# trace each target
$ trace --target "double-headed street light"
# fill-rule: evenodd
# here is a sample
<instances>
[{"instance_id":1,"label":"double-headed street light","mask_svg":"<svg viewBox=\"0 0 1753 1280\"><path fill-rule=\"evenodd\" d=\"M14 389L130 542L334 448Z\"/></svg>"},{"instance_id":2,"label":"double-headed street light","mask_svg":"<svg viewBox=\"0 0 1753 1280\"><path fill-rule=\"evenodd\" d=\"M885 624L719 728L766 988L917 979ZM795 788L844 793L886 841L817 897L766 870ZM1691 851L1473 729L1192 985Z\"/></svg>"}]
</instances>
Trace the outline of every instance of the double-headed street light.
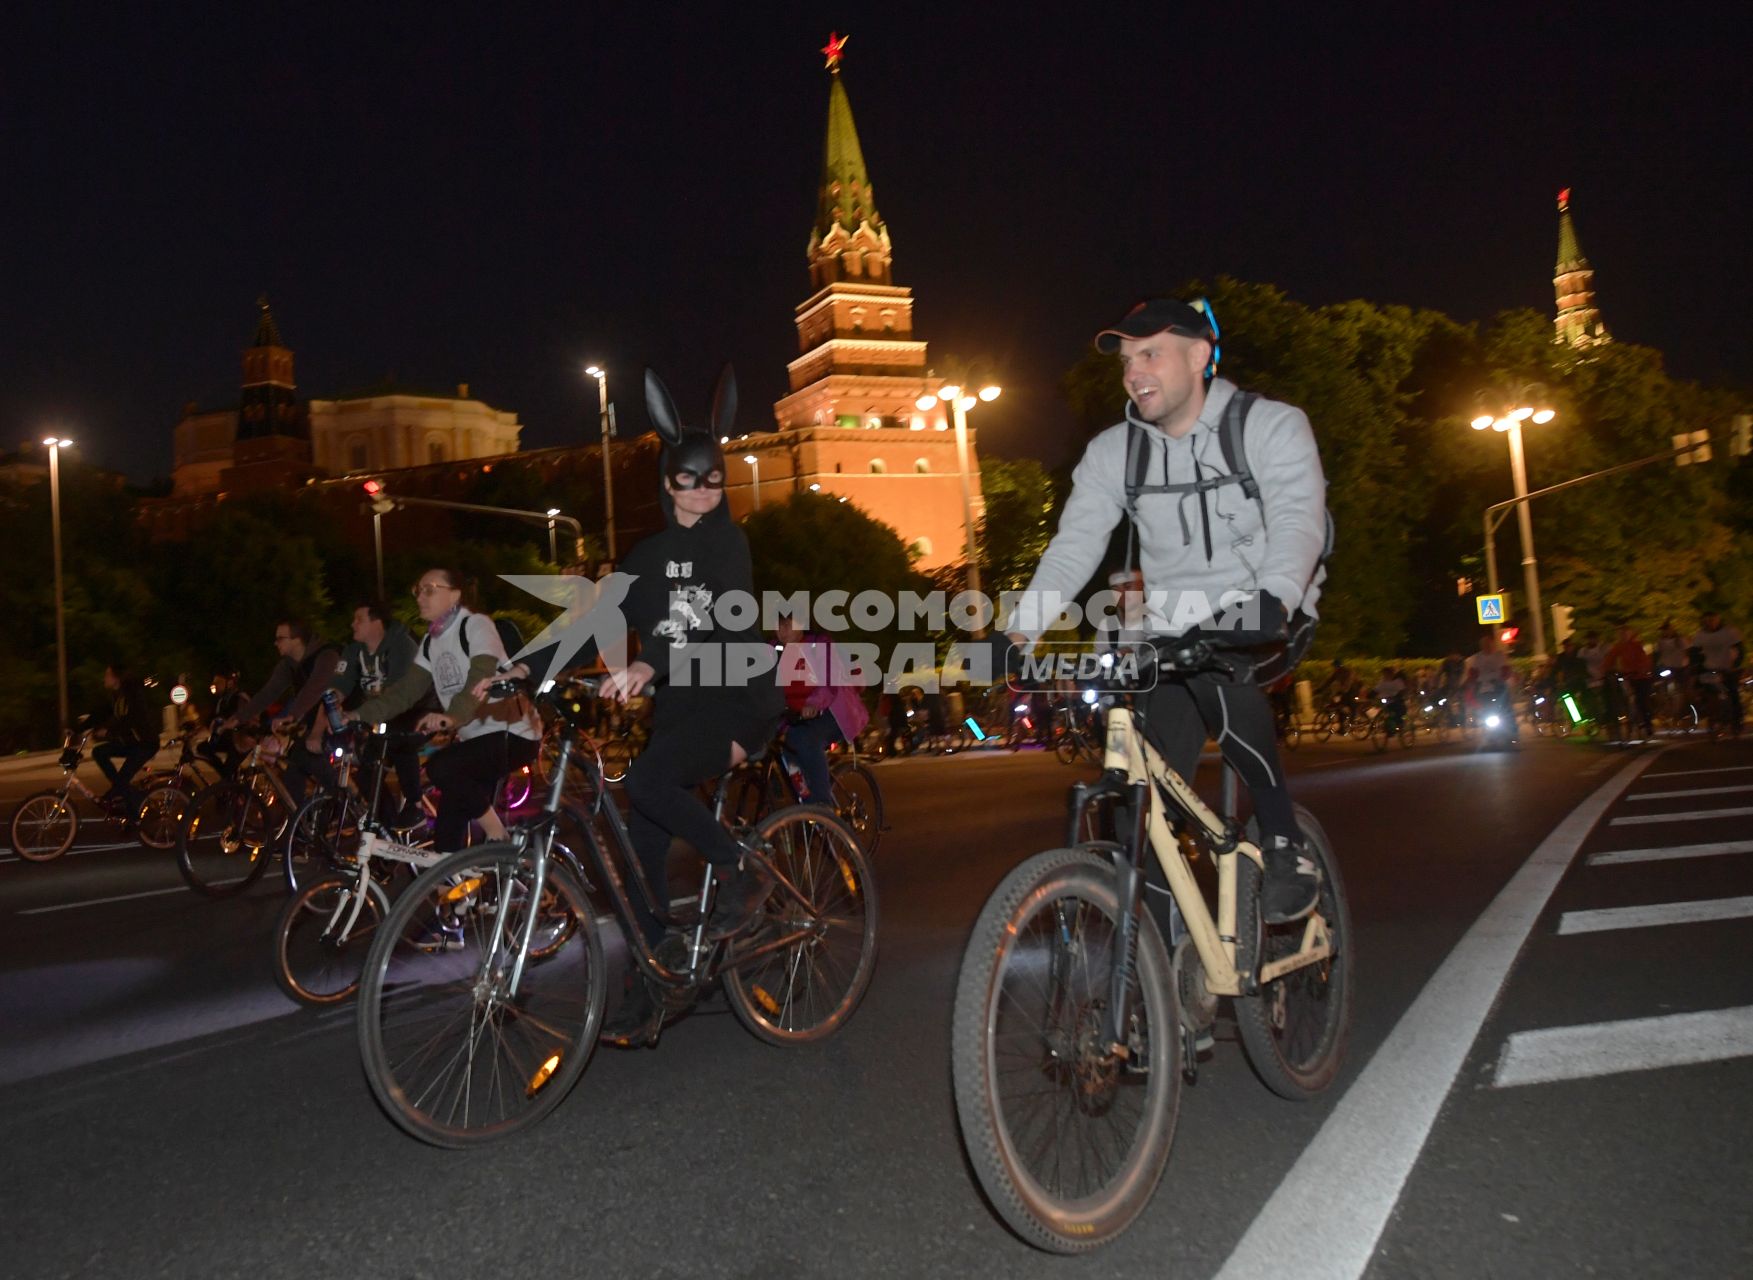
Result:
<instances>
[{"instance_id":1,"label":"double-headed street light","mask_svg":"<svg viewBox=\"0 0 1753 1280\"><path fill-rule=\"evenodd\" d=\"M1523 422L1545 425L1556 417L1556 412L1546 402L1545 389L1537 384L1527 384L1517 389L1500 411L1492 412L1485 408L1486 396L1480 396L1481 411L1470 423L1476 431L1493 430L1508 436L1523 558L1524 584L1535 655L1540 658L1546 655L1545 628L1539 586L1528 496L1526 465L1521 432ZM1494 540L1495 521L1489 511L1485 518L1485 546L1490 592L1499 591Z\"/></svg>"},{"instance_id":2,"label":"double-headed street light","mask_svg":"<svg viewBox=\"0 0 1753 1280\"><path fill-rule=\"evenodd\" d=\"M617 558L610 450L610 443L614 430L613 406L607 395L606 369L593 363L585 369L586 374L596 380L599 394L599 411L602 445L607 558L613 563Z\"/></svg>"},{"instance_id":3,"label":"double-headed street light","mask_svg":"<svg viewBox=\"0 0 1753 1280\"><path fill-rule=\"evenodd\" d=\"M43 443L49 448L50 470L53 564L55 603L58 700L60 727L64 738L70 727L64 618L63 561L62 554L58 459L59 449L73 446L74 440L57 436L44 437Z\"/></svg>"},{"instance_id":4,"label":"double-headed street light","mask_svg":"<svg viewBox=\"0 0 1753 1280\"><path fill-rule=\"evenodd\" d=\"M954 382L940 387L935 393L926 392L917 399L916 407L923 411L929 411L941 402L950 408L953 417L965 528L965 545L968 564L968 588L978 596L981 590L976 532L972 509L966 418L966 412L980 402L991 402L1001 394L1002 388L995 384L986 384L976 394Z\"/></svg>"}]
</instances>

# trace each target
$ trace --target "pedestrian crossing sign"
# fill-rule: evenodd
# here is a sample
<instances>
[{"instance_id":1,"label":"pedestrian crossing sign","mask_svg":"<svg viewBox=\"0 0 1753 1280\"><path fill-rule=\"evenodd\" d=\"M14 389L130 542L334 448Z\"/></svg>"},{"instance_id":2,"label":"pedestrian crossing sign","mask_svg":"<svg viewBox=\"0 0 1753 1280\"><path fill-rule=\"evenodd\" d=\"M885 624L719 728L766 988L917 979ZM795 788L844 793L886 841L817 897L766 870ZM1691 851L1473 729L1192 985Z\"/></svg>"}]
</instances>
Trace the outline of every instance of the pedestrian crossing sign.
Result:
<instances>
[{"instance_id":1,"label":"pedestrian crossing sign","mask_svg":"<svg viewBox=\"0 0 1753 1280\"><path fill-rule=\"evenodd\" d=\"M1480 594L1476 598L1478 620L1481 625L1501 623L1505 620L1505 598L1503 594Z\"/></svg>"}]
</instances>

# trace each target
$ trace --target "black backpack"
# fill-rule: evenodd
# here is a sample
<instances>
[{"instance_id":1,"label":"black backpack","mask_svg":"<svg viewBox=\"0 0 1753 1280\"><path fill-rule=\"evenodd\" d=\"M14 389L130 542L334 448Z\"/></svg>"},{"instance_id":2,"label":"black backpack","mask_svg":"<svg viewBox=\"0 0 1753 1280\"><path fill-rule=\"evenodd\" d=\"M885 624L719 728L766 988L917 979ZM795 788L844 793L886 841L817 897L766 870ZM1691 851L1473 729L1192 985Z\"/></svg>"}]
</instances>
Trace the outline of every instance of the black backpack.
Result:
<instances>
[{"instance_id":1,"label":"black backpack","mask_svg":"<svg viewBox=\"0 0 1753 1280\"><path fill-rule=\"evenodd\" d=\"M1132 569L1137 525L1137 499L1144 494L1198 494L1203 507L1206 493L1225 485L1239 484L1245 497L1258 504L1264 528L1266 512L1259 485L1248 466L1244 444L1245 423L1252 405L1261 398L1257 393L1237 390L1225 407L1219 426L1219 443L1228 472L1176 484L1146 484L1151 451L1144 447L1143 428L1129 418L1125 479L1125 495L1129 524L1125 568ZM1262 685L1274 682L1299 663L1312 642L1317 619L1300 608L1290 617L1286 647L1255 664L1255 677ZM1324 580L1335 539L1335 528L1330 509L1325 514L1326 535L1310 585ZM1209 519L1201 517L1208 558L1212 551Z\"/></svg>"}]
</instances>

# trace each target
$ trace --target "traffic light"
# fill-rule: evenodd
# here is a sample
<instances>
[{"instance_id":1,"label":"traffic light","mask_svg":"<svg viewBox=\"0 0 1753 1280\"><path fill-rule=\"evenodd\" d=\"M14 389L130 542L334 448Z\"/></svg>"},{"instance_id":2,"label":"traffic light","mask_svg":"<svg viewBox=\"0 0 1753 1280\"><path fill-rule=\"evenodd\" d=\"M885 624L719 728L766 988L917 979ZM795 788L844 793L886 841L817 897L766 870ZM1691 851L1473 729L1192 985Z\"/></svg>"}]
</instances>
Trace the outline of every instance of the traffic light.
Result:
<instances>
[{"instance_id":1,"label":"traffic light","mask_svg":"<svg viewBox=\"0 0 1753 1280\"><path fill-rule=\"evenodd\" d=\"M1513 646L1520 632L1520 627L1510 626L1502 629L1500 633L1500 640L1506 649Z\"/></svg>"},{"instance_id":2,"label":"traffic light","mask_svg":"<svg viewBox=\"0 0 1753 1280\"><path fill-rule=\"evenodd\" d=\"M378 477L365 480L362 487L372 511L376 514L386 514L393 510L395 504L388 494L383 482Z\"/></svg>"},{"instance_id":3,"label":"traffic light","mask_svg":"<svg viewBox=\"0 0 1753 1280\"><path fill-rule=\"evenodd\" d=\"M1707 463L1712 457L1709 430L1697 430L1676 434L1672 437L1676 464L1682 466Z\"/></svg>"},{"instance_id":4,"label":"traffic light","mask_svg":"<svg viewBox=\"0 0 1753 1280\"><path fill-rule=\"evenodd\" d=\"M1574 607L1562 604L1553 604L1551 608L1553 631L1552 639L1554 644L1560 644L1574 633Z\"/></svg>"}]
</instances>

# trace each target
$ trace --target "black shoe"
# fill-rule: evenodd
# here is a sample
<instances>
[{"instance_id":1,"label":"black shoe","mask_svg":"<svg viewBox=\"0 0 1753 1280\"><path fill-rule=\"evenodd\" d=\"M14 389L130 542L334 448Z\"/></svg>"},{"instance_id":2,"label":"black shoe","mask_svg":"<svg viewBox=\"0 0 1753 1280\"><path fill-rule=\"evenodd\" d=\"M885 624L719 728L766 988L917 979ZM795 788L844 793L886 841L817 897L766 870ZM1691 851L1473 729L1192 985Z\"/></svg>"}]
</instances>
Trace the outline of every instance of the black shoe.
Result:
<instances>
[{"instance_id":1,"label":"black shoe","mask_svg":"<svg viewBox=\"0 0 1753 1280\"><path fill-rule=\"evenodd\" d=\"M632 1048L654 1043L662 1021L662 1010L654 1000L643 977L636 974L630 976L619 1006L613 1016L606 1019L598 1039L624 1048Z\"/></svg>"},{"instance_id":2,"label":"black shoe","mask_svg":"<svg viewBox=\"0 0 1753 1280\"><path fill-rule=\"evenodd\" d=\"M1317 866L1300 843L1294 843L1282 837L1273 837L1264 852L1265 874L1260 899L1263 918L1267 924L1284 924L1303 918L1312 912L1318 900L1320 880Z\"/></svg>"},{"instance_id":3,"label":"black shoe","mask_svg":"<svg viewBox=\"0 0 1753 1280\"><path fill-rule=\"evenodd\" d=\"M774 877L752 860L745 860L743 867L733 878L727 878L718 892L715 909L709 922L708 937L713 940L721 940L740 932L756 917L774 888Z\"/></svg>"}]
</instances>

